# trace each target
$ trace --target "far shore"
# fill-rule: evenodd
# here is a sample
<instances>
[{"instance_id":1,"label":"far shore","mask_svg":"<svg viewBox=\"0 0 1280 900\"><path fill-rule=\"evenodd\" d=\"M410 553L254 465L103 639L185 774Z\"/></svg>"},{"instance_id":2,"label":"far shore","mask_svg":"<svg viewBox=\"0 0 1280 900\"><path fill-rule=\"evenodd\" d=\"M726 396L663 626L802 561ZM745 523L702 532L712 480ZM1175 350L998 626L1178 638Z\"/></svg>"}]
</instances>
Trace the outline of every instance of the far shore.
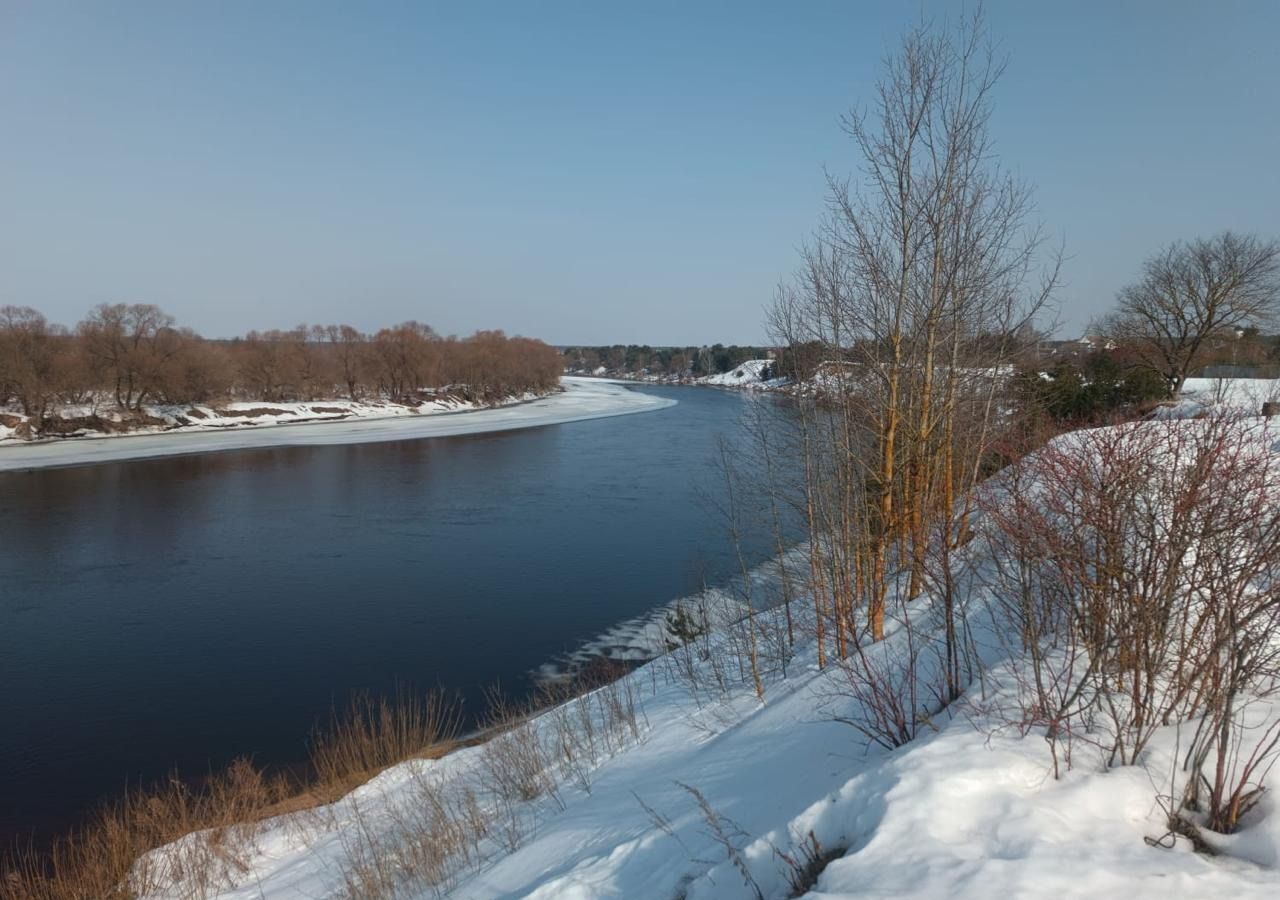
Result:
<instances>
[{"instance_id":1,"label":"far shore","mask_svg":"<svg viewBox=\"0 0 1280 900\"><path fill-rule=\"evenodd\" d=\"M309 421L211 431L182 431L65 438L55 441L0 443L0 472L85 465L253 448L357 444L506 431L651 411L674 405L675 401L635 392L623 386L595 379L564 376L562 380L563 391L536 400L457 413Z\"/></svg>"}]
</instances>

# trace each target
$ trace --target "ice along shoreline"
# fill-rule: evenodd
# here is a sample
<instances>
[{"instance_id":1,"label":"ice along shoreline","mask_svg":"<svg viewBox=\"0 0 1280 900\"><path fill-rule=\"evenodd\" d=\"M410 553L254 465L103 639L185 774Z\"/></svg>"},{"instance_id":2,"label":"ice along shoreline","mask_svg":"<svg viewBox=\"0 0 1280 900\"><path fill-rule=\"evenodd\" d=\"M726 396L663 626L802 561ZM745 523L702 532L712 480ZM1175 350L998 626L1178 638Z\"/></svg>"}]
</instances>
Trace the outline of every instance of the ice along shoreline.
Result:
<instances>
[{"instance_id":1,"label":"ice along shoreline","mask_svg":"<svg viewBox=\"0 0 1280 900\"><path fill-rule=\"evenodd\" d=\"M55 442L17 443L0 447L0 472L79 466L173 456L270 447L323 446L381 442L497 432L654 411L674 405L678 401L640 393L629 388L592 379L563 378L563 392L525 403L458 413L317 421L251 427L215 432L194 431L70 438Z\"/></svg>"}]
</instances>

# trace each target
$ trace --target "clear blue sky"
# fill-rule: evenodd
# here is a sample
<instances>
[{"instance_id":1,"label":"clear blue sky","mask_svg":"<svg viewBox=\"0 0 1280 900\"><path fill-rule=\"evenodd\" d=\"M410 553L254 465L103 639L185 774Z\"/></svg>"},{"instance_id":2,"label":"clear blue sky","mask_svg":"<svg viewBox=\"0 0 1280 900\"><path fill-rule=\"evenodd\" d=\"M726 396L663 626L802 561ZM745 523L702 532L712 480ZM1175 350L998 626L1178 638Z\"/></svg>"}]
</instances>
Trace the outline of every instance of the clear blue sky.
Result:
<instances>
[{"instance_id":1,"label":"clear blue sky","mask_svg":"<svg viewBox=\"0 0 1280 900\"><path fill-rule=\"evenodd\" d=\"M868 95L883 53L922 7L903 3L575 3L65 2L0 0L0 303L29 304L70 325L100 301L155 302L207 336L311 322L349 321L364 329L415 317L448 334L495 326L557 343L761 341L761 313L823 208L823 167L848 172L855 162L837 116ZM1065 333L1078 332L1161 243L1229 227L1280 237L1280 2L1153 2L987 3L990 25L1013 58L997 98L996 137L1003 160L1036 185L1041 219L1070 255L1060 296ZM958 9L954 4L924 3L928 15Z\"/></svg>"}]
</instances>

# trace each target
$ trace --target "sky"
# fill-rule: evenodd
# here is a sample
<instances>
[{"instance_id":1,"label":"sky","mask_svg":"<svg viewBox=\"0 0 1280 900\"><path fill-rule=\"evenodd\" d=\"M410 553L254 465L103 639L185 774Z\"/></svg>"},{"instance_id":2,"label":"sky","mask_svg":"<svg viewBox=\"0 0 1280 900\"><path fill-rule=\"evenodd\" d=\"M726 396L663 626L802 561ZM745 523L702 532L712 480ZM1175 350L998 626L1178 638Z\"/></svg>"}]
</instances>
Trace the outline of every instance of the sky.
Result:
<instances>
[{"instance_id":1,"label":"sky","mask_svg":"<svg viewBox=\"0 0 1280 900\"><path fill-rule=\"evenodd\" d=\"M936 2L570 3L82 2L0 0L0 304L30 305L69 326L100 302L153 302L210 338L316 322L349 322L364 330L415 318L448 335L495 327L557 343L754 343L766 340L763 313L824 209L825 175L856 172L854 149L839 127L839 115L868 100L884 55L919 16L955 16L960 4ZM993 130L1000 161L1036 187L1037 216L1068 256L1058 294L1060 335L1075 336L1139 273L1142 259L1167 243L1231 228L1280 238L1280 2L1152 2L986 3L990 29L1011 60L996 94Z\"/></svg>"}]
</instances>

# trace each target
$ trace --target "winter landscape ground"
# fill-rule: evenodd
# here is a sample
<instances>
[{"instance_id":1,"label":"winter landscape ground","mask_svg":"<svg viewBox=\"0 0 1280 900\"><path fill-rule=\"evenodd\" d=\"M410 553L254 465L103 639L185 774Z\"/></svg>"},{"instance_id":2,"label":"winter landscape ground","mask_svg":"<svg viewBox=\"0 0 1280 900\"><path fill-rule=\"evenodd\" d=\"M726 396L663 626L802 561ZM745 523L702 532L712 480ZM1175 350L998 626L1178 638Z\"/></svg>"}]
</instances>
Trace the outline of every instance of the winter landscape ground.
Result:
<instances>
[{"instance_id":1,"label":"winter landscape ground","mask_svg":"<svg viewBox=\"0 0 1280 900\"><path fill-rule=\"evenodd\" d=\"M2 900L851 900L858 897L1276 897L1280 891L1280 184L1275 177L1278 6L1256 0L1211 7L923 3L905 15L896 4L647 8L300 7L27 5L6 21L0 64L0 171L11 178L0 220L0 517L0 675L17 674L0 698L0 749L13 806L0 806ZM315 724L294 743L274 733L292 710Z\"/></svg>"},{"instance_id":2,"label":"winter landscape ground","mask_svg":"<svg viewBox=\"0 0 1280 900\"><path fill-rule=\"evenodd\" d=\"M646 396L599 380L564 378L564 390L545 397L527 397L499 407L483 407L452 400L415 407L398 404L327 401L320 403L236 403L203 411L206 416L158 433L133 433L103 437L70 437L36 442L9 440L0 432L0 471L78 465L175 455L272 446L310 446L364 443L502 431L585 420L659 409L672 401ZM270 411L245 417L236 415L237 411L265 408ZM165 409L152 412L165 416Z\"/></svg>"},{"instance_id":3,"label":"winter landscape ground","mask_svg":"<svg viewBox=\"0 0 1280 900\"><path fill-rule=\"evenodd\" d=\"M1032 674L993 574L1009 565L999 523L1020 496L1040 494L1051 504L1050 458L1089 461L1116 441L1170 447L1216 426L1210 420L1178 418L1071 433L981 487L983 510L955 568L973 665L959 698L943 708L930 693L942 646L940 610L932 598L895 602L886 638L869 649L874 670L919 688L908 705L911 736L890 744L845 664L817 665L812 604L804 596L760 612L745 626L740 602L714 594L685 601L718 612L721 625L616 681L513 726L486 744L394 767L331 806L250 826L234 838L240 864L224 867L215 896L226 898L364 896L499 898L747 898L901 896L1275 896L1280 855L1280 818L1268 793L1231 836L1200 830L1199 844L1169 829L1171 798L1182 790L1182 757L1198 732L1195 719L1155 726L1136 760L1116 765L1112 738L1123 727L1099 712L1070 723L1069 764L1055 766L1050 733L1028 699ZM1280 726L1275 700L1242 698L1243 726L1228 765L1238 766ZM1243 439L1254 465L1270 472L1280 460L1280 431L1263 419L1232 415L1226 428ZM803 549L753 572L754 596L776 598L781 570L803 565ZM755 630L766 675L758 693L742 670L747 629ZM160 850L146 864L160 866L184 851L181 845ZM1180 470L1194 461L1171 451L1158 465ZM197 896L181 882L155 897ZM1075 658L1048 668L1069 682Z\"/></svg>"}]
</instances>

